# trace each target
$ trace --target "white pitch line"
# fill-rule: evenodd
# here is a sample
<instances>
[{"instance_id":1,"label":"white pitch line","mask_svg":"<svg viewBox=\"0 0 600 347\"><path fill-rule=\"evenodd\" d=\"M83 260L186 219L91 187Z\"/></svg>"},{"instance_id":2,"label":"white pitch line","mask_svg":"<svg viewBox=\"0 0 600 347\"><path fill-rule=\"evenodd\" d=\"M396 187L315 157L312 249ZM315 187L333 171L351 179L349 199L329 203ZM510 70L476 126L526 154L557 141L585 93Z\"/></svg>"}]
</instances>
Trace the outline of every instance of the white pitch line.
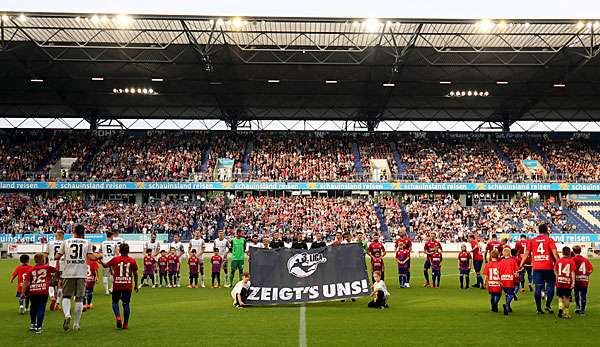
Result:
<instances>
[{"instance_id":1,"label":"white pitch line","mask_svg":"<svg viewBox=\"0 0 600 347\"><path fill-rule=\"evenodd\" d=\"M299 347L305 347L307 346L306 335L306 308L305 304L300 305L299 322L299 328L298 332L299 336Z\"/></svg>"}]
</instances>

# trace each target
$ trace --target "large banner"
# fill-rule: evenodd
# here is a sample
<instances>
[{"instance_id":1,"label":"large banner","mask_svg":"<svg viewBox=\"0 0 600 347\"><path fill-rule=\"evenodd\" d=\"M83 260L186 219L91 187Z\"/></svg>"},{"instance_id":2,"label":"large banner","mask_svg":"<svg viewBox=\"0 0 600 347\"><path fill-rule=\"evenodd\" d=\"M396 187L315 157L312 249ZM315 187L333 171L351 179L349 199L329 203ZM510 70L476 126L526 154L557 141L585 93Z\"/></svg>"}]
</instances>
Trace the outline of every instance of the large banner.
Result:
<instances>
[{"instance_id":1,"label":"large banner","mask_svg":"<svg viewBox=\"0 0 600 347\"><path fill-rule=\"evenodd\" d=\"M0 182L0 190L116 190L120 191L127 190L264 190L309 190L318 191L322 190L405 191L549 191L600 191L600 183L545 183L541 182L527 183L493 183L443 182L439 183L431 182L287 182L73 182L69 181L31 182L7 182Z\"/></svg>"},{"instance_id":2,"label":"large banner","mask_svg":"<svg viewBox=\"0 0 600 347\"><path fill-rule=\"evenodd\" d=\"M369 295L370 291L364 253L362 249L358 244L349 244L340 246L320 248L308 250L289 249L285 248L267 250L250 247L250 276L252 285L250 289L249 303L255 305L287 304L336 300Z\"/></svg>"}]
</instances>

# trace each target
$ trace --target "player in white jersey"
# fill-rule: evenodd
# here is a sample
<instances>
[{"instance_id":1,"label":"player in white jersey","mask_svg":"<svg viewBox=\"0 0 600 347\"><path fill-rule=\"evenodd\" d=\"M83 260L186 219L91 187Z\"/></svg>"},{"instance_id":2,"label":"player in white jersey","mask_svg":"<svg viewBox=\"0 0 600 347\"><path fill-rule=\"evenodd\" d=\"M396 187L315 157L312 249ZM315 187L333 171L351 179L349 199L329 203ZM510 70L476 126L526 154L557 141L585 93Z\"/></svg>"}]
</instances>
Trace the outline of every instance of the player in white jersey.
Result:
<instances>
[{"instance_id":1,"label":"player in white jersey","mask_svg":"<svg viewBox=\"0 0 600 347\"><path fill-rule=\"evenodd\" d=\"M63 325L65 331L70 330L71 314L71 298L75 297L74 319L73 330L79 330L81 316L83 309L83 298L88 267L87 264L87 259L96 260L101 257L93 254L92 245L89 240L84 239L85 228L81 225L77 225L74 230L74 234L72 238L65 240L61 245L55 257L56 261L64 258L62 273L63 283L63 295L62 306L65 318Z\"/></svg>"},{"instance_id":2,"label":"player in white jersey","mask_svg":"<svg viewBox=\"0 0 600 347\"><path fill-rule=\"evenodd\" d=\"M220 230L218 234L218 238L213 241L214 245L214 248L218 249L219 256L221 256L222 260L222 268L224 272L225 276L225 284L227 284L228 276L228 256L231 245L229 240L224 237L224 231Z\"/></svg>"},{"instance_id":3,"label":"player in white jersey","mask_svg":"<svg viewBox=\"0 0 600 347\"><path fill-rule=\"evenodd\" d=\"M57 230L54 236L54 240L51 241L46 244L46 248L44 251L48 259L48 263L54 265L57 270L53 275L52 279L50 283L49 291L49 295L51 299L50 308L51 311L55 311L60 309L60 303L62 299L61 276L60 276L63 266L62 262L55 261L56 254L57 254L64 240L64 232L61 230Z\"/></svg>"},{"instance_id":4,"label":"player in white jersey","mask_svg":"<svg viewBox=\"0 0 600 347\"><path fill-rule=\"evenodd\" d=\"M183 264L182 260L184 255L185 255L185 250L183 244L180 240L180 236L176 233L173 237L173 240L170 244L170 248L172 248L175 250L175 254L179 259L180 264ZM177 275L177 287L181 287L181 275L179 272Z\"/></svg>"},{"instance_id":5,"label":"player in white jersey","mask_svg":"<svg viewBox=\"0 0 600 347\"><path fill-rule=\"evenodd\" d=\"M101 248L100 252L103 256L103 260L106 262L110 261L113 257L117 256L118 248L120 243L114 238L114 232L109 230L106 234L106 240L101 243ZM103 270L103 283L106 295L110 295L112 291L112 275L112 268L108 267Z\"/></svg>"},{"instance_id":6,"label":"player in white jersey","mask_svg":"<svg viewBox=\"0 0 600 347\"><path fill-rule=\"evenodd\" d=\"M204 266L203 262L205 247L205 241L201 237L200 231L195 231L194 238L190 240L188 252L190 255L192 250L196 250L196 255L199 259L201 283L202 288L206 287L205 286L204 275Z\"/></svg>"},{"instance_id":7,"label":"player in white jersey","mask_svg":"<svg viewBox=\"0 0 600 347\"><path fill-rule=\"evenodd\" d=\"M145 242L144 247L144 251L146 252L149 248L152 252L151 254L155 259L157 262L160 255L161 248L160 247L160 243L157 239L157 234L154 232L152 232L150 241ZM154 271L154 279L155 283L159 283L158 267L156 267Z\"/></svg>"}]
</instances>

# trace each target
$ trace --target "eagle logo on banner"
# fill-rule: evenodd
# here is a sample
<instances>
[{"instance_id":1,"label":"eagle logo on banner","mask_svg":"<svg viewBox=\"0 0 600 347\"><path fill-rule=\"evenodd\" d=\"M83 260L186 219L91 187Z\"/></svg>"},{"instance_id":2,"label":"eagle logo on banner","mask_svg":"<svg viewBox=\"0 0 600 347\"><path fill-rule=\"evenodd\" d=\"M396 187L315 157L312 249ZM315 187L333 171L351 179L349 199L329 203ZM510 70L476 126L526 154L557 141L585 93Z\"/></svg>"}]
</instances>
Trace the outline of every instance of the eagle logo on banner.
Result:
<instances>
[{"instance_id":1,"label":"eagle logo on banner","mask_svg":"<svg viewBox=\"0 0 600 347\"><path fill-rule=\"evenodd\" d=\"M318 265L327 261L327 259L322 252L318 253L302 253L296 254L289 258L287 262L287 268L289 273L294 276L299 278L303 278L308 277L314 273L317 269Z\"/></svg>"}]
</instances>

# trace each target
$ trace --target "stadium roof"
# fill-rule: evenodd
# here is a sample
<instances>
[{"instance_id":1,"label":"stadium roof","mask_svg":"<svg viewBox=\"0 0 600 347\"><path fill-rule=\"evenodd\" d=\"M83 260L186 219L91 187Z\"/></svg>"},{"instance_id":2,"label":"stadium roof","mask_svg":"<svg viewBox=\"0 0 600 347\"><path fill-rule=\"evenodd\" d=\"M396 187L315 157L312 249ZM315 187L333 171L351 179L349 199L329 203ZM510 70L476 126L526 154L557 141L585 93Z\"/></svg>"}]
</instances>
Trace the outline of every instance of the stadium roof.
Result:
<instances>
[{"instance_id":1,"label":"stadium roof","mask_svg":"<svg viewBox=\"0 0 600 347\"><path fill-rule=\"evenodd\" d=\"M234 128L255 120L333 120L358 122L369 130L387 121L473 121L506 127L517 121L600 122L600 63L598 59L600 22L568 20L488 20L364 18L286 18L141 15L110 15L43 13L7 13L0 22L0 117L15 119L32 118L81 118L94 127L108 120L127 119L222 120ZM137 93L124 93L133 87Z\"/></svg>"}]
</instances>

